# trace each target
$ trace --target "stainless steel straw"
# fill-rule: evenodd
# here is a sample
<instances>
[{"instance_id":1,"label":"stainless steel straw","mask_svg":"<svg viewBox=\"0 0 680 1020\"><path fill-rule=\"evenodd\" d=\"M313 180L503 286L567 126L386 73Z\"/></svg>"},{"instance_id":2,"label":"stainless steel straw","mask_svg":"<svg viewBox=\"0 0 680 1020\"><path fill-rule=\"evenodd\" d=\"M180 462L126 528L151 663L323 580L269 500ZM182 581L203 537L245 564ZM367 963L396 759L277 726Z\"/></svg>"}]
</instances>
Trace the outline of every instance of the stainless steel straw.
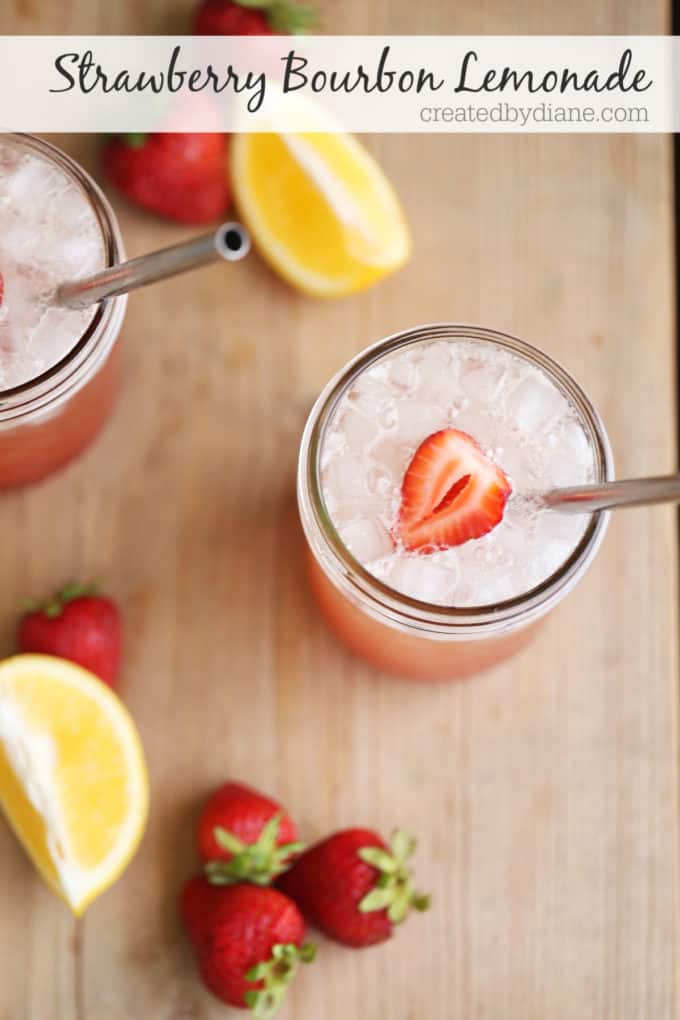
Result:
<instances>
[{"instance_id":1,"label":"stainless steel straw","mask_svg":"<svg viewBox=\"0 0 680 1020\"><path fill-rule=\"evenodd\" d=\"M242 225L235 222L227 222L218 227L216 231L164 249L159 250L105 269L87 278L65 283L57 290L56 301L60 305L76 309L82 309L105 299L123 294L135 289L218 260L239 261L250 251L250 237Z\"/></svg>"},{"instance_id":2,"label":"stainless steel straw","mask_svg":"<svg viewBox=\"0 0 680 1020\"><path fill-rule=\"evenodd\" d=\"M665 476L620 480L602 484L594 484L565 488L556 488L538 497L541 507L563 513L588 513L605 509L646 505L668 502L680 502L680 474Z\"/></svg>"}]
</instances>

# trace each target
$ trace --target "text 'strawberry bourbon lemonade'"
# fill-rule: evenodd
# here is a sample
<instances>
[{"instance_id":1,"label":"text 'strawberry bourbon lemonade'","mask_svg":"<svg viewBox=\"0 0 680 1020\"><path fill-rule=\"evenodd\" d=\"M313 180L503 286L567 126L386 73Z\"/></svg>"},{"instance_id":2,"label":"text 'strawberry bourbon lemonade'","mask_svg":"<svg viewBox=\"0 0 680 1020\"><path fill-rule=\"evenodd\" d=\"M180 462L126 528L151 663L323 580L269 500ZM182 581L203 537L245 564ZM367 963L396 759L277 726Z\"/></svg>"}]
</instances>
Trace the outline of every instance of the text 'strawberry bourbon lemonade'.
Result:
<instances>
[{"instance_id":1,"label":"text 'strawberry bourbon lemonade'","mask_svg":"<svg viewBox=\"0 0 680 1020\"><path fill-rule=\"evenodd\" d=\"M56 288L66 280L82 278L122 259L122 248L117 225L110 207L94 182L65 154L38 139L22 135L0 134L0 276L2 283L0 310L0 489L39 480L69 461L89 443L109 415L116 391L116 358L111 356L124 314L125 298L118 298L83 311L59 307L54 300Z\"/></svg>"},{"instance_id":2,"label":"text 'strawberry bourbon lemonade'","mask_svg":"<svg viewBox=\"0 0 680 1020\"><path fill-rule=\"evenodd\" d=\"M479 328L442 325L424 327L394 336L368 349L332 380L315 405L303 436L298 483L300 512L309 547L312 586L323 612L334 630L350 648L387 672L423 679L444 679L472 674L510 655L525 644L539 619L566 594L589 565L605 531L606 515L565 515L538 509L536 494L561 486L603 481L611 477L611 458L604 428L584 393L564 370L537 350L512 337Z\"/></svg>"}]
</instances>

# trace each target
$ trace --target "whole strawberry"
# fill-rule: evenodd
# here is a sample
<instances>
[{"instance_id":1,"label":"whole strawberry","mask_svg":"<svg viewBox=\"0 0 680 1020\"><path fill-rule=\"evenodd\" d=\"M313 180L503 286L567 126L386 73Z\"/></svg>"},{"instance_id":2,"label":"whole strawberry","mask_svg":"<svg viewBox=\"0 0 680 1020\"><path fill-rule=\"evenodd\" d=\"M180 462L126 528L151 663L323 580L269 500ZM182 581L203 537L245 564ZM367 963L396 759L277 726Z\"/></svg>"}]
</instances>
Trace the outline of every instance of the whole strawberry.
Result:
<instances>
[{"instance_id":1,"label":"whole strawberry","mask_svg":"<svg viewBox=\"0 0 680 1020\"><path fill-rule=\"evenodd\" d=\"M289 3L285 0L202 0L197 10L194 21L194 33L200 35L229 35L236 36L284 34L298 34L304 32L313 21L313 13L310 8Z\"/></svg>"},{"instance_id":2,"label":"whole strawberry","mask_svg":"<svg viewBox=\"0 0 680 1020\"><path fill-rule=\"evenodd\" d=\"M266 885L288 868L293 856L301 851L304 845L298 841L295 825L281 806L261 793L241 784L229 782L219 788L209 799L200 816L197 833L199 854L205 863L205 873L213 884L224 884L243 881Z\"/></svg>"},{"instance_id":3,"label":"whole strawberry","mask_svg":"<svg viewBox=\"0 0 680 1020\"><path fill-rule=\"evenodd\" d=\"M249 1007L260 1020L272 1017L284 999L287 987L295 976L299 963L312 961L316 951L311 944L304 945L305 923L296 905L288 897L274 889L245 884L214 887L203 877L194 877L186 883L181 895L181 911L193 948L199 971L207 988L222 1001L237 1007Z\"/></svg>"},{"instance_id":4,"label":"whole strawberry","mask_svg":"<svg viewBox=\"0 0 680 1020\"><path fill-rule=\"evenodd\" d=\"M161 133L157 134L128 134L109 138L102 147L101 158L104 173L123 194L137 204L164 217L184 223L195 224L214 222L222 217L230 204L231 196L227 168L227 137L220 133Z\"/></svg>"},{"instance_id":5,"label":"whole strawberry","mask_svg":"<svg viewBox=\"0 0 680 1020\"><path fill-rule=\"evenodd\" d=\"M18 651L46 654L70 660L91 671L113 688L120 668L122 645L122 619L116 604L109 598L97 593L91 588L71 583L45 603L28 603L28 610L19 622L17 637Z\"/></svg>"},{"instance_id":6,"label":"whole strawberry","mask_svg":"<svg viewBox=\"0 0 680 1020\"><path fill-rule=\"evenodd\" d=\"M414 891L409 863L416 842L398 831L394 833L389 846L374 831L362 829L347 829L336 833L312 847L299 857L292 867L276 884L296 902L309 921L331 938L348 946L359 948L382 942L391 936L394 926L405 919L411 908L421 911L429 907L429 897Z\"/></svg>"}]
</instances>

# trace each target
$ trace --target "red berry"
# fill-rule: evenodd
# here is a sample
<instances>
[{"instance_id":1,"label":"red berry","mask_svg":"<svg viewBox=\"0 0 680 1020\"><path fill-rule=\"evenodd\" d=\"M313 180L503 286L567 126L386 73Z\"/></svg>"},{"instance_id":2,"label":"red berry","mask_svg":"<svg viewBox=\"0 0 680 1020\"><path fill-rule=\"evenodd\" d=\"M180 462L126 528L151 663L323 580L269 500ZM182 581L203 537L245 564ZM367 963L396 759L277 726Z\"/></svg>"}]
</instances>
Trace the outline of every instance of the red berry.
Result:
<instances>
[{"instance_id":1,"label":"red berry","mask_svg":"<svg viewBox=\"0 0 680 1020\"><path fill-rule=\"evenodd\" d=\"M122 620L116 604L109 598L96 594L90 594L82 586L70 585L49 601L28 611L19 621L17 644L19 652L46 654L68 659L91 671L113 688L120 668L122 646Z\"/></svg>"},{"instance_id":2,"label":"red berry","mask_svg":"<svg viewBox=\"0 0 680 1020\"><path fill-rule=\"evenodd\" d=\"M215 887L202 877L194 877L186 883L181 895L181 911L194 951L199 971L207 988L222 1001L237 1007L250 1006L260 1018L272 1016L283 997L286 988L295 975L299 962L313 959L314 948L303 944L306 926L297 906L286 896L275 889L243 884Z\"/></svg>"},{"instance_id":3,"label":"red berry","mask_svg":"<svg viewBox=\"0 0 680 1020\"><path fill-rule=\"evenodd\" d=\"M267 3L263 2L256 10L236 0L202 0L197 10L194 20L194 34L206 35L255 36L278 34L298 34L307 30L314 20L314 13L311 8L297 5L286 0L271 0Z\"/></svg>"},{"instance_id":4,"label":"red berry","mask_svg":"<svg viewBox=\"0 0 680 1020\"><path fill-rule=\"evenodd\" d=\"M275 801L244 785L228 782L218 789L207 802L199 819L197 836L199 853L206 866L206 872L212 883L221 884L242 880L265 885L288 867L293 856L304 847L297 840L297 832L294 824L283 808Z\"/></svg>"},{"instance_id":5,"label":"red berry","mask_svg":"<svg viewBox=\"0 0 680 1020\"><path fill-rule=\"evenodd\" d=\"M482 450L471 436L464 432L449 428L430 435L418 447L403 478L401 507L394 533L396 540L409 550L428 553L438 548L454 546L482 536L494 528L501 520L512 488L505 474Z\"/></svg>"},{"instance_id":6,"label":"red berry","mask_svg":"<svg viewBox=\"0 0 680 1020\"><path fill-rule=\"evenodd\" d=\"M227 163L227 139L222 133L165 133L161 134L114 136L104 144L101 155L104 172L120 191L137 204L160 215L183 223L198 224L213 222L221 218L227 210L231 199Z\"/></svg>"},{"instance_id":7,"label":"red berry","mask_svg":"<svg viewBox=\"0 0 680 1020\"><path fill-rule=\"evenodd\" d=\"M274 34L265 14L261 11L242 7L230 0L204 0L197 10L194 23L194 34L205 35L232 35L236 36L259 35L269 35Z\"/></svg>"},{"instance_id":8,"label":"red berry","mask_svg":"<svg viewBox=\"0 0 680 1020\"><path fill-rule=\"evenodd\" d=\"M0 274L0 305L1 307L4 295L4 279L1 273Z\"/></svg>"},{"instance_id":9,"label":"red berry","mask_svg":"<svg viewBox=\"0 0 680 1020\"><path fill-rule=\"evenodd\" d=\"M276 884L295 901L312 924L337 941L357 949L387 940L392 933L394 925L405 919L411 907L423 911L429 904L428 897L414 891L408 863L416 844L399 832L394 833L390 847L373 830L349 829L334 834L304 852Z\"/></svg>"}]
</instances>

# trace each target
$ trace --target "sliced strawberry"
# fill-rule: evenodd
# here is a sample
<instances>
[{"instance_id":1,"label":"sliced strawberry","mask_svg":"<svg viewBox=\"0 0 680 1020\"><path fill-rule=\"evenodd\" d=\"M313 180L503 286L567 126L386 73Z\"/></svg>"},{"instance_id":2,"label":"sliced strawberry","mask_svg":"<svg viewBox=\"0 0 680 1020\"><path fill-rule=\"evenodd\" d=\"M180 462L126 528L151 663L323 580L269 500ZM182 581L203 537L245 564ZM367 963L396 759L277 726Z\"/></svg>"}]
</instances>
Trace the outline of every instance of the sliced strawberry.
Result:
<instances>
[{"instance_id":1,"label":"sliced strawberry","mask_svg":"<svg viewBox=\"0 0 680 1020\"><path fill-rule=\"evenodd\" d=\"M4 294L4 280L2 275L0 272L0 306L2 305Z\"/></svg>"},{"instance_id":2,"label":"sliced strawberry","mask_svg":"<svg viewBox=\"0 0 680 1020\"><path fill-rule=\"evenodd\" d=\"M402 502L393 537L408 550L426 553L439 548L454 546L485 535L501 521L512 488L503 471L487 457L474 439L465 432L449 428L432 434L421 443L409 464L402 483Z\"/></svg>"}]
</instances>

